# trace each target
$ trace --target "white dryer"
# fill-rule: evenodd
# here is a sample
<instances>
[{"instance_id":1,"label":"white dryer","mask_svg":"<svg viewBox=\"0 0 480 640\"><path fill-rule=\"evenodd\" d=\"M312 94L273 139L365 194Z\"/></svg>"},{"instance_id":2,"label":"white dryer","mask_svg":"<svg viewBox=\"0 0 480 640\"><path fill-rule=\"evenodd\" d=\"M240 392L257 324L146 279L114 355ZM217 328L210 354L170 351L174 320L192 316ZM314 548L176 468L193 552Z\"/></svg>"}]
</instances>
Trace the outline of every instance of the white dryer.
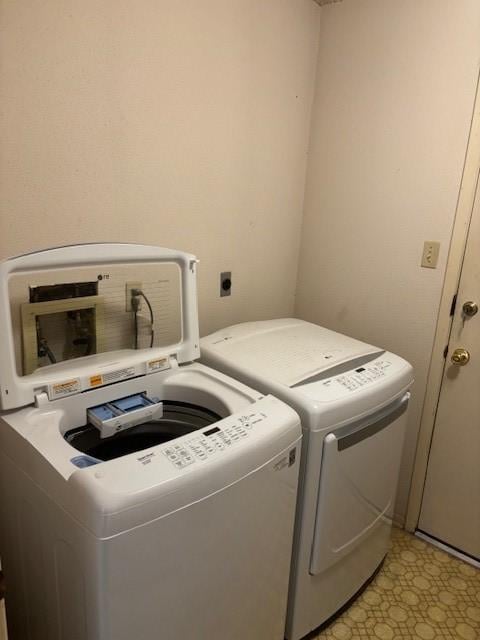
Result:
<instances>
[{"instance_id":1,"label":"white dryer","mask_svg":"<svg viewBox=\"0 0 480 640\"><path fill-rule=\"evenodd\" d=\"M196 259L191 255L150 246L104 244L59 248L6 260L0 267L0 401L0 553L7 584L6 605L10 640L177 640L184 638L219 640L279 640L283 639L299 467L300 423L295 411L272 396L264 396L225 375L193 362L199 354L196 296ZM74 283L79 299L45 301L48 306L22 306L22 314L64 313L70 330L97 330L97 345L116 339L113 329L133 327L132 317L125 318L125 288L138 287L139 269L164 264L176 266L181 284L181 339L173 345L92 354L41 367L26 376L21 373L14 337L18 318L9 295L22 296L23 286L44 283L45 274L53 276L53 295L73 291L71 278L84 278L90 269L107 283L103 303L91 296L93 284ZM103 306L103 321L94 323L92 313L75 314L72 309L99 309ZM92 350L92 336L81 340L78 333L72 350ZM44 359L47 349L44 336L38 354ZM48 349L54 359L55 331ZM151 286L164 286L164 280L156 279ZM124 285L111 288L116 277ZM160 299L163 310L169 301Z\"/></svg>"},{"instance_id":2,"label":"white dryer","mask_svg":"<svg viewBox=\"0 0 480 640\"><path fill-rule=\"evenodd\" d=\"M310 323L295 319L245 323L223 329L200 340L202 361L290 404L301 416L303 429L302 464L286 633L287 638L297 640L327 621L355 595L374 573L387 553L403 443L410 386L413 382L411 365L398 356Z\"/></svg>"}]
</instances>

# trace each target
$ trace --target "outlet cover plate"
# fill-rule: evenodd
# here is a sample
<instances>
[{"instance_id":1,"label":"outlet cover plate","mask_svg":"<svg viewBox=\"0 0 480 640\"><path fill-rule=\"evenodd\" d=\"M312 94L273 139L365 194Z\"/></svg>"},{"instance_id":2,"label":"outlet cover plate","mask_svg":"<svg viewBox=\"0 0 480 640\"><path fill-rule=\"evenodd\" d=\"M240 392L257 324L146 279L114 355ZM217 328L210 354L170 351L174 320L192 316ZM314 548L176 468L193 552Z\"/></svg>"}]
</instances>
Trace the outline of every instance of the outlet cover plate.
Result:
<instances>
[{"instance_id":1,"label":"outlet cover plate","mask_svg":"<svg viewBox=\"0 0 480 640\"><path fill-rule=\"evenodd\" d=\"M440 248L440 243L436 241L425 241L424 244L421 263L422 267L435 269L437 266Z\"/></svg>"}]
</instances>

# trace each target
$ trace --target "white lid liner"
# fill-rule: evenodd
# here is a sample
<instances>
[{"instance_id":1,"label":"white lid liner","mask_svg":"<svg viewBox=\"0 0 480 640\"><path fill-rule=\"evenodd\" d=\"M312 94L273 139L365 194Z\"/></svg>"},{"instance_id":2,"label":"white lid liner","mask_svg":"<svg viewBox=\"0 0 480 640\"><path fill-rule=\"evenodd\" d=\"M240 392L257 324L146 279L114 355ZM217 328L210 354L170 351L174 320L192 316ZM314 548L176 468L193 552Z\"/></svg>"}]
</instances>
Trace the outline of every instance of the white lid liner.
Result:
<instances>
[{"instance_id":1,"label":"white lid liner","mask_svg":"<svg viewBox=\"0 0 480 640\"><path fill-rule=\"evenodd\" d=\"M50 385L83 375L89 370L91 362L93 375L101 362L106 372L124 366L148 367L146 363L166 355L175 357L178 363L191 362L199 357L199 337L196 280L196 257L187 253L154 246L116 243L74 245L50 249L8 259L0 263L0 409L6 410L32 404L37 394ZM10 276L17 274L66 268L83 268L91 266L151 263L176 263L181 270L182 338L180 342L171 346L138 351L126 350L122 352L100 354L96 357L80 358L39 369L31 375L21 376L17 375L13 336L8 283Z\"/></svg>"}]
</instances>

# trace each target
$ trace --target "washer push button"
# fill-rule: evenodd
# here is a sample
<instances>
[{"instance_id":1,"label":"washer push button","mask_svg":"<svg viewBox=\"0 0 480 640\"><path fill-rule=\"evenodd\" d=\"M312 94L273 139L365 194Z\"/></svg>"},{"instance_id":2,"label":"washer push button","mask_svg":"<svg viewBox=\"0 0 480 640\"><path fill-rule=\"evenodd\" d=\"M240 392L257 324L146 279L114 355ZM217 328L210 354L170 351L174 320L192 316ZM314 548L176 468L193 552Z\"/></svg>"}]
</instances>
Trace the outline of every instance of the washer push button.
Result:
<instances>
[{"instance_id":1,"label":"washer push button","mask_svg":"<svg viewBox=\"0 0 480 640\"><path fill-rule=\"evenodd\" d=\"M191 451L184 445L177 444L166 448L163 451L163 453L174 466L179 469L189 465L195 462L195 458L193 456Z\"/></svg>"},{"instance_id":2,"label":"washer push button","mask_svg":"<svg viewBox=\"0 0 480 640\"><path fill-rule=\"evenodd\" d=\"M218 434L222 441L226 446L230 446L232 443L232 441L229 433L224 431L222 431Z\"/></svg>"}]
</instances>

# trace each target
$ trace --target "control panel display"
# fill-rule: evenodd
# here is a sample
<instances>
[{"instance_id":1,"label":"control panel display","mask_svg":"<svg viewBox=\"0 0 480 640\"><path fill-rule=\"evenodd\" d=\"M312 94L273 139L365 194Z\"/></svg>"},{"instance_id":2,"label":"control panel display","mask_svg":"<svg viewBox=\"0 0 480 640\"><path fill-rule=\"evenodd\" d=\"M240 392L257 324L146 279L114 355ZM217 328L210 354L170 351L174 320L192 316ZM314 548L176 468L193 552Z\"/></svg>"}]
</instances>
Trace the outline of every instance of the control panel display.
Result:
<instances>
[{"instance_id":1,"label":"control panel display","mask_svg":"<svg viewBox=\"0 0 480 640\"><path fill-rule=\"evenodd\" d=\"M215 427L213 428L212 428L207 431L203 432L204 435L209 436L220 431L220 428L216 427Z\"/></svg>"}]
</instances>

